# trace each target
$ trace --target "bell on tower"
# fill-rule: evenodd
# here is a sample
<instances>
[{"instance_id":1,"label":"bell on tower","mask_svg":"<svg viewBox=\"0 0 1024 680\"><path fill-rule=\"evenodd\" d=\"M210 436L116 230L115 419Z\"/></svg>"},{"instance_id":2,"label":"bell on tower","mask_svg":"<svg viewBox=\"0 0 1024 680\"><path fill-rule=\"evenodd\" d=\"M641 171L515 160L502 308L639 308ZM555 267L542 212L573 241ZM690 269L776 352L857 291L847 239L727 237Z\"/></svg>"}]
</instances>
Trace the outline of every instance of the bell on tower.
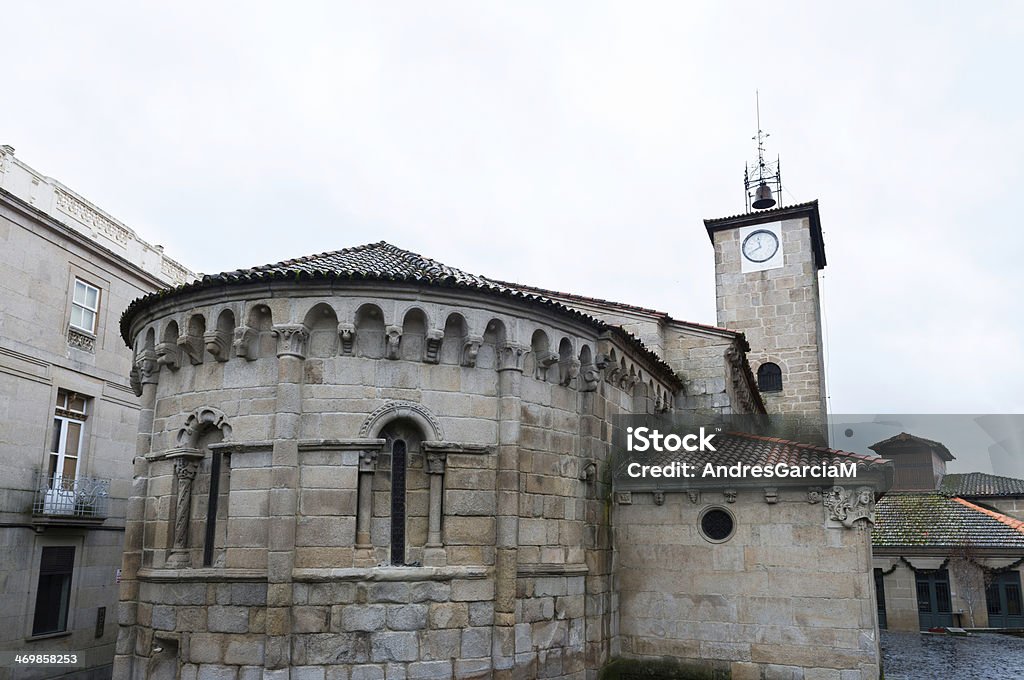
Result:
<instances>
[{"instance_id":1,"label":"bell on tower","mask_svg":"<svg viewBox=\"0 0 1024 680\"><path fill-rule=\"evenodd\" d=\"M757 108L757 134L752 139L757 140L758 158L754 167L745 164L744 179L747 212L754 210L762 210L774 207L777 202L773 195L772 187L775 187L775 194L781 196L781 184L780 163L777 156L775 163L765 161L764 140L770 135L761 130L759 112L759 94L756 92Z\"/></svg>"}]
</instances>

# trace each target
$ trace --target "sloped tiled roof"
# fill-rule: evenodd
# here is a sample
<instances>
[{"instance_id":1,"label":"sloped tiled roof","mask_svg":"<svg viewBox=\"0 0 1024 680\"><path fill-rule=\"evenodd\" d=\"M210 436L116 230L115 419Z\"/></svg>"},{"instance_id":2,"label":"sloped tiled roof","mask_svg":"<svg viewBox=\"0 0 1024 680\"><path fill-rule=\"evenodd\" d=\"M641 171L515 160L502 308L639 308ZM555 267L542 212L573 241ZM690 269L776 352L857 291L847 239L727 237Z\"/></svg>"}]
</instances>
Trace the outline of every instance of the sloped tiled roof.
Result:
<instances>
[{"instance_id":1,"label":"sloped tiled roof","mask_svg":"<svg viewBox=\"0 0 1024 680\"><path fill-rule=\"evenodd\" d=\"M607 323L526 287L521 288L479 275L474 275L382 241L364 245L287 260L281 262L205 276L198 280L170 289L161 290L134 300L122 314L120 326L122 337L130 347L130 327L133 317L152 302L212 287L278 280L305 281L327 280L384 281L442 287L472 289L498 296L514 298L547 307L590 324L599 330L613 333L634 346L650 361L661 368L664 374L680 385L679 379L669 365L634 336L617 326Z\"/></svg>"},{"instance_id":2,"label":"sloped tiled roof","mask_svg":"<svg viewBox=\"0 0 1024 680\"><path fill-rule=\"evenodd\" d=\"M856 463L858 476L871 472L884 473L892 467L891 462L879 457L850 452L777 438L737 432L730 432L716 435L713 441L715 451L698 451L685 453L666 451L644 453L643 464L664 465L677 461L689 463L700 470L709 463L715 466L730 466L737 463L754 466L772 466L779 464L794 466L834 465ZM798 483L810 483L808 478L791 478ZM785 483L788 478L772 477L774 482ZM629 458L622 461L619 467L623 467L636 458ZM756 478L757 484L765 484L765 478Z\"/></svg>"},{"instance_id":3,"label":"sloped tiled roof","mask_svg":"<svg viewBox=\"0 0 1024 680\"><path fill-rule=\"evenodd\" d=\"M924 446L932 449L940 455L944 460L949 461L956 459L949 451L946 446L939 442L904 432L902 432L889 438L874 444L869 447L872 450L882 454L897 448L904 448L916 445Z\"/></svg>"},{"instance_id":4,"label":"sloped tiled roof","mask_svg":"<svg viewBox=\"0 0 1024 680\"><path fill-rule=\"evenodd\" d=\"M960 498L952 498L940 492L917 492L888 493L877 503L875 523L872 534L872 542L875 547L935 547L947 548L967 545L979 548L1010 548L1024 551L1024 523L996 512L980 507Z\"/></svg>"},{"instance_id":5,"label":"sloped tiled roof","mask_svg":"<svg viewBox=\"0 0 1024 680\"><path fill-rule=\"evenodd\" d=\"M977 472L970 473L948 474L942 479L941 490L947 494L964 497L1008 497L1019 496L1024 497L1024 479L1000 476Z\"/></svg>"}]
</instances>

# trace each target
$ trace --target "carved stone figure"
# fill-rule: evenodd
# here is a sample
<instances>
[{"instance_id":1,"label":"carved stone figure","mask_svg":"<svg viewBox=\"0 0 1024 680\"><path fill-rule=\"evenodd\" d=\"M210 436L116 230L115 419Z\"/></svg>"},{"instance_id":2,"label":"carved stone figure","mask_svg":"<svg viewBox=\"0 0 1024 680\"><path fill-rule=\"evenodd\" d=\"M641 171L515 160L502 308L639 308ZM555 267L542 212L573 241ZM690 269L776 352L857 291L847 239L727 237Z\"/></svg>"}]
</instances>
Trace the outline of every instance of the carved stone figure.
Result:
<instances>
[{"instance_id":1,"label":"carved stone figure","mask_svg":"<svg viewBox=\"0 0 1024 680\"><path fill-rule=\"evenodd\" d=\"M341 354L347 356L353 355L354 342L356 333L355 325L343 322L338 324L338 330L341 346Z\"/></svg>"}]
</instances>

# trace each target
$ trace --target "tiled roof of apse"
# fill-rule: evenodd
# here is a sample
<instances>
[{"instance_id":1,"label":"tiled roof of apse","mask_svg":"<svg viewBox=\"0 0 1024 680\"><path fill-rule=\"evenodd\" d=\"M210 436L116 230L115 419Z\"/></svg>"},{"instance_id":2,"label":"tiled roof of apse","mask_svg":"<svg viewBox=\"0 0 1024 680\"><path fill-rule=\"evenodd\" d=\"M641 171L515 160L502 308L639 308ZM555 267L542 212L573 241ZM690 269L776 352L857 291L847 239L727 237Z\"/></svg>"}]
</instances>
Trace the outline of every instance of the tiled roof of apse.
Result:
<instances>
[{"instance_id":1,"label":"tiled roof of apse","mask_svg":"<svg viewBox=\"0 0 1024 680\"><path fill-rule=\"evenodd\" d=\"M135 315L154 302L217 286L246 284L277 280L305 281L328 280L381 281L476 290L497 296L517 299L549 308L583 321L600 330L613 333L636 347L642 355L657 366L679 386L681 382L669 365L634 336L617 326L602 321L526 287L521 288L479 275L474 275L382 241L288 260L276 263L204 276L200 279L180 286L151 293L132 302L121 316L120 328L123 340L131 347L130 326Z\"/></svg>"}]
</instances>

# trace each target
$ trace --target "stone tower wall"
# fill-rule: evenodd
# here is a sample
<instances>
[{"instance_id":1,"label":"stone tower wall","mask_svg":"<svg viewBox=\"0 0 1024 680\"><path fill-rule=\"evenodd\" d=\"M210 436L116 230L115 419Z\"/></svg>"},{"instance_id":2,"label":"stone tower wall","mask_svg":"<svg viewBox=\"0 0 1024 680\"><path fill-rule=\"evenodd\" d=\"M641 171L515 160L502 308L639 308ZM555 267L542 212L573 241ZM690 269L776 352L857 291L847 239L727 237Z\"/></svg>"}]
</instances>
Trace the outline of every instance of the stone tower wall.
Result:
<instances>
[{"instance_id":1,"label":"stone tower wall","mask_svg":"<svg viewBox=\"0 0 1024 680\"><path fill-rule=\"evenodd\" d=\"M795 414L823 421L826 410L819 289L808 217L781 221L783 267L763 271L743 272L738 228L715 231L714 236L718 325L744 333L750 345L749 360L754 373L763 362L774 362L782 368L783 390L779 392L766 392L762 394L769 414Z\"/></svg>"}]
</instances>

